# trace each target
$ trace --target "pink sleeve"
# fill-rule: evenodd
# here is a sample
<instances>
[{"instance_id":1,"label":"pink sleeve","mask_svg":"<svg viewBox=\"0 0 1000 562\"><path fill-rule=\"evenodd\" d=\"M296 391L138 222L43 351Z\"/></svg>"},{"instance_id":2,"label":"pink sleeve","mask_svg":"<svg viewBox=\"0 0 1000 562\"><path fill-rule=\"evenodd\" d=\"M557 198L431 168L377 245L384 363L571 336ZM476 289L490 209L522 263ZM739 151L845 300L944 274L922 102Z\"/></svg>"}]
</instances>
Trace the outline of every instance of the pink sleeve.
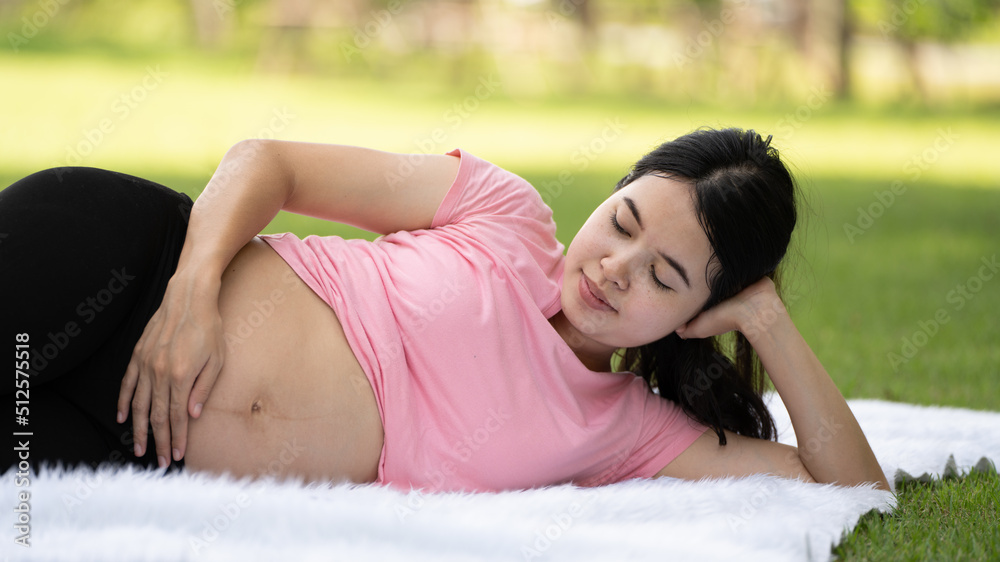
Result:
<instances>
[{"instance_id":1,"label":"pink sleeve","mask_svg":"<svg viewBox=\"0 0 1000 562\"><path fill-rule=\"evenodd\" d=\"M459 170L453 183L433 218L432 227L442 226L487 217L493 221L532 221L538 224L532 230L542 236L554 237L555 227L551 211L531 184L515 174L463 151L457 149L447 154L461 158Z\"/></svg>"},{"instance_id":2,"label":"pink sleeve","mask_svg":"<svg viewBox=\"0 0 1000 562\"><path fill-rule=\"evenodd\" d=\"M652 478L685 450L709 428L688 417L677 405L669 404L672 408L676 409L678 417L674 424L665 428L652 439L645 440L641 438L630 460L622 466L622 471L615 480L620 480L635 478Z\"/></svg>"},{"instance_id":3,"label":"pink sleeve","mask_svg":"<svg viewBox=\"0 0 1000 562\"><path fill-rule=\"evenodd\" d=\"M622 468L626 471L618 476L618 480L640 477L649 478L654 476L685 450L709 428L688 416L680 406L653 393L648 393L646 416L652 417L652 423L645 424L644 430L641 434L629 462L625 463Z\"/></svg>"},{"instance_id":4,"label":"pink sleeve","mask_svg":"<svg viewBox=\"0 0 1000 562\"><path fill-rule=\"evenodd\" d=\"M558 311L558 291L561 284L564 246L555 238L556 227L550 210L532 184L515 174L463 151L456 149L448 154L460 157L461 162L455 179L433 218L432 228L452 229L489 246L491 253L508 263L519 279L533 295L538 306L548 316Z\"/></svg>"},{"instance_id":5,"label":"pink sleeve","mask_svg":"<svg viewBox=\"0 0 1000 562\"><path fill-rule=\"evenodd\" d=\"M597 478L579 484L586 486L594 486L636 478L652 478L678 456L682 453L709 428L689 417L680 406L657 395L649 392L645 400L646 407L639 422L642 428L631 451L622 457L622 461Z\"/></svg>"}]
</instances>

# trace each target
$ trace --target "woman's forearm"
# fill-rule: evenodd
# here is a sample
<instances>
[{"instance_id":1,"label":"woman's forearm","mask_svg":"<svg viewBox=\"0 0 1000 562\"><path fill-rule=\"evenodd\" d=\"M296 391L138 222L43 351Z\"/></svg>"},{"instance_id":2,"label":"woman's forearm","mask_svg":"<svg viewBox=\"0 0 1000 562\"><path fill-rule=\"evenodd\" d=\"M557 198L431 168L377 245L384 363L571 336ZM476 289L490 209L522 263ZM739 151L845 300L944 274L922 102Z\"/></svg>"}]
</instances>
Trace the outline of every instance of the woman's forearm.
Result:
<instances>
[{"instance_id":1,"label":"woman's forearm","mask_svg":"<svg viewBox=\"0 0 1000 562\"><path fill-rule=\"evenodd\" d=\"M225 155L202 194L197 199L192 209L186 237L177 268L177 275L218 281L226 267L238 251L274 218L287 200L292 188L292 176L281 164L273 143L256 140L247 140L236 144Z\"/></svg>"},{"instance_id":2,"label":"woman's forearm","mask_svg":"<svg viewBox=\"0 0 1000 562\"><path fill-rule=\"evenodd\" d=\"M872 482L887 490L888 483L861 429L843 397L816 356L802 337L780 301L775 301L770 311L756 313L750 327L744 331L788 410L798 442L798 456L811 475L819 482L853 485L864 482Z\"/></svg>"}]
</instances>

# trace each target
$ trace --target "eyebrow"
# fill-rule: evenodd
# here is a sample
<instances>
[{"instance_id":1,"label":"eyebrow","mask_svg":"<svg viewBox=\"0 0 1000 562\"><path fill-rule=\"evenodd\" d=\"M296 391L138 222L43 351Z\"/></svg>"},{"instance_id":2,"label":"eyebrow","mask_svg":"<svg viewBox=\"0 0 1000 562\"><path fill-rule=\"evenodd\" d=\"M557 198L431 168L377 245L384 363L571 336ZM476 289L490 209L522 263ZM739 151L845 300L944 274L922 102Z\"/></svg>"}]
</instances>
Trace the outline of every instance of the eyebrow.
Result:
<instances>
[{"instance_id":1,"label":"eyebrow","mask_svg":"<svg viewBox=\"0 0 1000 562\"><path fill-rule=\"evenodd\" d=\"M657 252L671 267L675 269L682 279L687 287L690 288L690 283L685 267L662 251L657 250ZM626 196L622 198L631 212L632 212L634 219L641 230L643 229L643 225L639 211L634 201L629 197Z\"/></svg>"}]
</instances>

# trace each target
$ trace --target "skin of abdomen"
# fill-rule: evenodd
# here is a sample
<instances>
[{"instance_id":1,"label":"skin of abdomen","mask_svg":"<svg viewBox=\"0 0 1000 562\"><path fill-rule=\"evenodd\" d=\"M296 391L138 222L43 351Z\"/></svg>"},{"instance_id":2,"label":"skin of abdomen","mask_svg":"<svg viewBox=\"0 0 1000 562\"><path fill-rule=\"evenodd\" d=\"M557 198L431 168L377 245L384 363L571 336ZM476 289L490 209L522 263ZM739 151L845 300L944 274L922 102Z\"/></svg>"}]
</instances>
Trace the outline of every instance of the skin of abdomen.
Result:
<instances>
[{"instance_id":1,"label":"skin of abdomen","mask_svg":"<svg viewBox=\"0 0 1000 562\"><path fill-rule=\"evenodd\" d=\"M185 466L190 470L253 477L293 478L310 481L374 482L383 441L383 429L372 387L351 350L334 311L320 299L266 243L256 238L238 252L223 275L219 304L226 344L224 364L199 419L190 419Z\"/></svg>"}]
</instances>

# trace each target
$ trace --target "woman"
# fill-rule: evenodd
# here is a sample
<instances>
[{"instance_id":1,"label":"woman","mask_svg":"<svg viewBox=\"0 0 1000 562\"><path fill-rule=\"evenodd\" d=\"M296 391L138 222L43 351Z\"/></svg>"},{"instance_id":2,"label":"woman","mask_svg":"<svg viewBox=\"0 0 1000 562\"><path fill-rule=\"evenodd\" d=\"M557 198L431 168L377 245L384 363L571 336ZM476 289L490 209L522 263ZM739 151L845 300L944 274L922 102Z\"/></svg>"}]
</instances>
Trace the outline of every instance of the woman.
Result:
<instances>
[{"instance_id":1,"label":"woman","mask_svg":"<svg viewBox=\"0 0 1000 562\"><path fill-rule=\"evenodd\" d=\"M5 271L24 266L41 247L37 224L58 220L86 242L61 253L86 257L84 265L49 256L36 277L14 277L4 294L23 295L49 284L54 289L85 269L100 277L50 313L37 310L39 299L22 298L14 321L47 320L32 329L10 326L42 346L32 354L32 424L41 416L32 461L99 462L113 456L163 466L184 460L186 468L243 475L293 476L307 480L349 480L437 490L498 490L571 482L588 486L635 477L668 476L691 478L765 473L847 485L868 482L889 487L862 432L837 389L789 319L772 280L795 226L794 183L772 147L752 130L698 131L663 145L641 159L581 229L566 252L556 240L550 211L527 182L464 152L427 156L390 154L361 148L255 140L234 145L187 217L187 199L135 178L87 169L61 169L34 175L0 193L0 228L11 232L0 248ZM282 209L350 224L385 235L376 242L257 233ZM801 450L775 443L771 418L761 401L758 358L790 412ZM148 247L165 249L153 264L114 265ZM735 363L721 353L715 337L735 330ZM86 201L101 197L123 199L113 211L86 208ZM33 211L44 200L73 206L73 212ZM127 233L139 240L130 249L110 251ZM111 419L112 385L118 386L117 432ZM70 423L84 437L56 438ZM124 295L151 278L137 298ZM612 372L616 360L634 372ZM135 460L121 450L131 442ZM65 231L50 243L66 244Z\"/></svg>"}]
</instances>

